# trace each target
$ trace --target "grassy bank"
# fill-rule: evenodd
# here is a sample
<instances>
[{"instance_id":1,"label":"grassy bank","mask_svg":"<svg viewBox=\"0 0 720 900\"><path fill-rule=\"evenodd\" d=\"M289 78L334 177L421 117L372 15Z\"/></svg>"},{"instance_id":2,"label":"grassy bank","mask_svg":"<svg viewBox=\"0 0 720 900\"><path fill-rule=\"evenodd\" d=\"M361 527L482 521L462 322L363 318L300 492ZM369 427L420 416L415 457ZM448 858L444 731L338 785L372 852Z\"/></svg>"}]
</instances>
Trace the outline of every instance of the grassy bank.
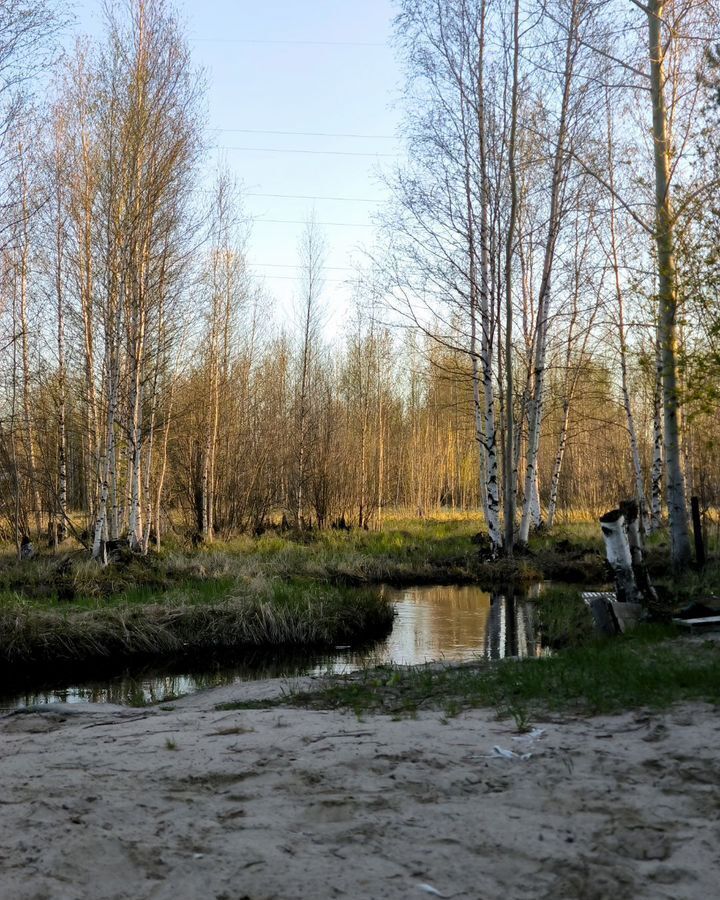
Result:
<instances>
[{"instance_id":1,"label":"grassy bank","mask_svg":"<svg viewBox=\"0 0 720 900\"><path fill-rule=\"evenodd\" d=\"M351 591L337 587L295 582L271 582L219 600L196 595L184 599L164 597L159 603L117 601L107 606L41 604L15 599L0 603L0 668L16 671L21 668L102 664L106 660L118 662L166 657L193 656L240 648L275 647L332 647L339 643L355 644L384 636L391 626L394 611L388 601L375 590Z\"/></svg>"},{"instance_id":2,"label":"grassy bank","mask_svg":"<svg viewBox=\"0 0 720 900\"><path fill-rule=\"evenodd\" d=\"M607 714L640 707L662 709L680 701L720 702L720 644L716 641L690 641L677 637L669 627L643 626L630 635L608 641L596 641L543 658L530 660L510 660L493 664L471 664L447 667L432 665L416 668L383 667L333 679L318 692L293 694L279 702L319 709L348 709L359 715L374 713L409 716L422 709L438 709L451 716L472 707L494 707L500 715L514 718L519 728L526 727L533 719L550 714ZM231 704L223 708L242 708L243 704Z\"/></svg>"},{"instance_id":3,"label":"grassy bank","mask_svg":"<svg viewBox=\"0 0 720 900\"><path fill-rule=\"evenodd\" d=\"M420 519L388 518L382 531L332 531L297 534L269 532L259 537L245 536L191 550L168 541L161 552L142 557L127 553L104 568L89 560L85 552L68 546L56 554L46 551L30 561L18 562L9 548L0 557L0 666L52 665L62 661L128 660L242 646L326 646L370 640L389 627L392 612L386 601L379 600L372 587L379 584L473 583L488 589L527 585L542 578L597 585L607 580L600 533L594 522L565 525L533 537L526 553L513 560L489 561L478 538L478 517L467 515ZM551 591L540 603L541 629L551 647L571 646L590 628L583 604L554 603ZM697 598L720 588L720 565L711 562L703 576L692 572L683 582L664 585L670 603ZM661 535L652 541L650 552L653 569L660 572L668 554Z\"/></svg>"},{"instance_id":4,"label":"grassy bank","mask_svg":"<svg viewBox=\"0 0 720 900\"><path fill-rule=\"evenodd\" d=\"M257 581L303 579L328 585L359 586L385 583L397 586L427 583L475 583L487 588L511 584L524 585L544 578L581 583L597 583L607 577L599 532L589 525L558 528L551 536L534 537L528 552L514 560L488 561L477 541L479 518L466 516L441 519L415 519L389 518L382 531L329 531L300 534L269 532L259 537L244 536L191 550L168 542L161 552L138 558L129 554L104 568L89 560L85 552L67 545L57 554L47 552L28 562L17 562L10 547L0 554L0 601L19 597L42 603L85 604L122 602L146 602L157 595L207 593L227 594L229 586L246 586Z\"/></svg>"}]
</instances>

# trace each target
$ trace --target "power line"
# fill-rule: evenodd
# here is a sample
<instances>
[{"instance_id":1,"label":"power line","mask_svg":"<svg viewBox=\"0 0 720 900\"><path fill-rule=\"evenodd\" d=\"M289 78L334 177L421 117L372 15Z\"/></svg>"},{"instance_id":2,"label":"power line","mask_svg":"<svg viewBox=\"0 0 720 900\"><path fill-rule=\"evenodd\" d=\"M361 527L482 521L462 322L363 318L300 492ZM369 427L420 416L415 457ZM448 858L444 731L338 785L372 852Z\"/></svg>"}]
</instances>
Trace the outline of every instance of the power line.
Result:
<instances>
[{"instance_id":1,"label":"power line","mask_svg":"<svg viewBox=\"0 0 720 900\"><path fill-rule=\"evenodd\" d=\"M297 283L299 276L277 275L262 273L249 273L251 277L258 278L265 278L279 280L289 280ZM322 281L326 283L347 284L347 279L330 279L322 278Z\"/></svg>"},{"instance_id":2,"label":"power line","mask_svg":"<svg viewBox=\"0 0 720 900\"><path fill-rule=\"evenodd\" d=\"M282 264L272 263L254 262L249 265L277 268L298 269L307 270L307 265L291 264ZM327 266L322 266L322 270L333 271L357 271L351 267Z\"/></svg>"},{"instance_id":3,"label":"power line","mask_svg":"<svg viewBox=\"0 0 720 900\"><path fill-rule=\"evenodd\" d=\"M323 46L381 48L388 48L387 43L377 42L339 41L320 41L291 39L283 40L251 39L207 37L208 38L190 38L191 41L197 43L219 43L242 44L273 45Z\"/></svg>"},{"instance_id":4,"label":"power line","mask_svg":"<svg viewBox=\"0 0 720 900\"><path fill-rule=\"evenodd\" d=\"M240 151L274 153L287 153L317 155L334 155L354 157L371 157L376 158L380 157L393 158L398 158L400 154L361 152L326 150L311 150L292 148L274 148L258 147L236 146L219 146L214 149L229 151Z\"/></svg>"},{"instance_id":5,"label":"power line","mask_svg":"<svg viewBox=\"0 0 720 900\"><path fill-rule=\"evenodd\" d=\"M273 130L247 129L240 128L215 128L210 130L226 133L261 134L292 136L326 137L337 138L366 139L395 140L395 135L375 134L347 133L322 132Z\"/></svg>"},{"instance_id":6,"label":"power line","mask_svg":"<svg viewBox=\"0 0 720 900\"><path fill-rule=\"evenodd\" d=\"M378 204L384 202L379 199L349 197L327 196L299 195L294 195L274 193L248 192L243 196L288 199L349 202L370 203Z\"/></svg>"},{"instance_id":7,"label":"power line","mask_svg":"<svg viewBox=\"0 0 720 900\"><path fill-rule=\"evenodd\" d=\"M315 222L314 224L322 226L371 228L375 227L372 223L324 222ZM264 218L258 218L253 220L254 222L280 224L307 225L307 220L288 220Z\"/></svg>"}]
</instances>

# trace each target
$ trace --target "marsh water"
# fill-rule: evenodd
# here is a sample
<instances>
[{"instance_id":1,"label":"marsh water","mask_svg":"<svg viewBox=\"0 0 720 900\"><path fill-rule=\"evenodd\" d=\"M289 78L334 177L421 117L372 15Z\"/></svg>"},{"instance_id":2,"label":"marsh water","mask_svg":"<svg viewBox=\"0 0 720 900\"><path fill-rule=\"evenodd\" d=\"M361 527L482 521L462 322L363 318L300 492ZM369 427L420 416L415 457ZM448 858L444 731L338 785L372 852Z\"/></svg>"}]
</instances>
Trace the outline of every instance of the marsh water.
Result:
<instances>
[{"instance_id":1,"label":"marsh water","mask_svg":"<svg viewBox=\"0 0 720 900\"><path fill-rule=\"evenodd\" d=\"M510 656L536 656L542 653L533 620L533 602L528 596L491 594L475 586L442 585L397 589L383 588L395 605L396 617L390 634L384 640L360 649L341 647L323 654L305 654L265 651L239 651L237 659L201 660L190 666L187 660L177 661L160 668L132 668L107 679L65 684L47 684L41 689L29 685L24 691L0 692L0 709L55 702L106 702L137 705L152 702L168 702L173 698L210 687L269 677L296 677L309 674L348 673L364 667L383 664L418 665L435 661L467 661L480 658L495 660Z\"/></svg>"}]
</instances>

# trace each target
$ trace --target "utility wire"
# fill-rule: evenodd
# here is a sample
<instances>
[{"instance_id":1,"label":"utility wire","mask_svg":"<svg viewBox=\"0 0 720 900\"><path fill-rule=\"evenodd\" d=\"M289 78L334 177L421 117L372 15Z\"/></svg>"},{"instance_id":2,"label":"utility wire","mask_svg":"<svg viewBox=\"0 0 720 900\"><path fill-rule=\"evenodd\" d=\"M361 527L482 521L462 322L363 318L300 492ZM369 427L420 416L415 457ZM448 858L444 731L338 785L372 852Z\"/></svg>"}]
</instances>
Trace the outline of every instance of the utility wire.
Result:
<instances>
[{"instance_id":1,"label":"utility wire","mask_svg":"<svg viewBox=\"0 0 720 900\"><path fill-rule=\"evenodd\" d=\"M352 202L378 204L384 202L380 199L331 196L294 195L275 193L247 192L243 196L254 197L260 197L273 198L306 200Z\"/></svg>"},{"instance_id":2,"label":"utility wire","mask_svg":"<svg viewBox=\"0 0 720 900\"><path fill-rule=\"evenodd\" d=\"M291 264L263 263L265 262L251 262L250 265L276 268L293 269L298 269L307 270L307 265ZM322 266L322 270L333 271L357 271L351 267L327 266Z\"/></svg>"},{"instance_id":3,"label":"utility wire","mask_svg":"<svg viewBox=\"0 0 720 900\"><path fill-rule=\"evenodd\" d=\"M384 48L388 48L388 44L380 42L334 41L299 40L295 39L279 40L229 38L208 37L204 38L190 38L190 41L197 43L218 43L241 44L274 45L322 46Z\"/></svg>"},{"instance_id":4,"label":"utility wire","mask_svg":"<svg viewBox=\"0 0 720 900\"><path fill-rule=\"evenodd\" d=\"M363 228L371 228L376 227L370 223L325 222L315 222L315 224L322 226L358 227ZM256 218L254 222L280 224L307 225L307 220L290 220L263 218Z\"/></svg>"},{"instance_id":5,"label":"utility wire","mask_svg":"<svg viewBox=\"0 0 720 900\"><path fill-rule=\"evenodd\" d=\"M256 278L269 278L277 280L289 280L295 282L297 282L300 275L295 276L285 275L277 275L262 273L249 273L250 276ZM343 279L330 279L322 278L322 282L326 283L347 284L347 280Z\"/></svg>"},{"instance_id":6,"label":"utility wire","mask_svg":"<svg viewBox=\"0 0 720 900\"><path fill-rule=\"evenodd\" d=\"M364 139L392 140L396 139L394 135L376 134L346 133L322 132L303 131L269 130L234 128L214 128L210 130L226 133L261 134L292 136L326 137L339 138Z\"/></svg>"},{"instance_id":7,"label":"utility wire","mask_svg":"<svg viewBox=\"0 0 720 900\"><path fill-rule=\"evenodd\" d=\"M229 151L240 151L274 153L289 153L315 155L333 155L359 157L376 157L398 158L400 154L361 152L326 150L312 150L292 148L275 148L259 147L237 146L219 146L214 149Z\"/></svg>"}]
</instances>

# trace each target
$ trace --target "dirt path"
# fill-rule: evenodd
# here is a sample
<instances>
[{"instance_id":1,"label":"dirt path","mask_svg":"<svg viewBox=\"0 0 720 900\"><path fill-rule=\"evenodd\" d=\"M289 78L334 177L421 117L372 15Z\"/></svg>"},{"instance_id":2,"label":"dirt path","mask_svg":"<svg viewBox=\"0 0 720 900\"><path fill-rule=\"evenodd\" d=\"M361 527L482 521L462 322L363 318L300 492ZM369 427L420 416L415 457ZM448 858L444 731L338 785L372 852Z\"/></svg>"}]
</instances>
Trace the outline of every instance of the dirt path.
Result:
<instances>
[{"instance_id":1,"label":"dirt path","mask_svg":"<svg viewBox=\"0 0 720 900\"><path fill-rule=\"evenodd\" d=\"M180 700L172 711L61 707L54 713L11 715L0 720L0 897L10 900L95 900L118 898L177 900L322 900L339 897L387 900L440 896L481 900L535 898L579 900L715 898L720 881L720 718L711 707L687 706L657 717L642 714L541 725L543 736L516 741L510 725L481 710L446 721L439 713L397 722L381 715L360 721L351 714L284 709L218 712L217 702L281 690L279 681L217 690ZM492 756L495 745L532 756L528 759Z\"/></svg>"}]
</instances>

